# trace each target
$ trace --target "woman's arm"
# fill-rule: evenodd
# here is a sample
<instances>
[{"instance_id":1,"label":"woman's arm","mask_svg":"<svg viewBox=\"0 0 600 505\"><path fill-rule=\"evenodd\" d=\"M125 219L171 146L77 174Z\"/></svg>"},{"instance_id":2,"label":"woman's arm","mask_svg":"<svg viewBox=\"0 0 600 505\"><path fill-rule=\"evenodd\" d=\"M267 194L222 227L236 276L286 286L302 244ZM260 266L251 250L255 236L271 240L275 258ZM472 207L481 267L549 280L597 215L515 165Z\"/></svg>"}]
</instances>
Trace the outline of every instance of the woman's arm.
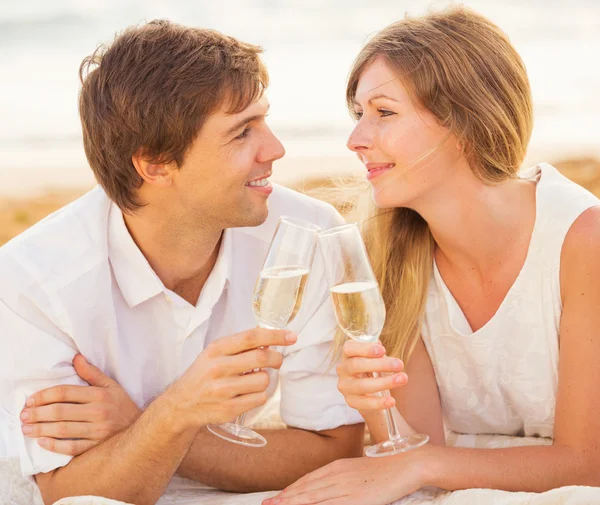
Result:
<instances>
[{"instance_id":1,"label":"woman's arm","mask_svg":"<svg viewBox=\"0 0 600 505\"><path fill-rule=\"evenodd\" d=\"M563 306L560 329L559 373L553 445L548 447L527 447L497 450L454 449L445 451L432 451L428 472L433 478L430 483L449 489L460 489L468 487L483 487L509 490L540 491L567 485L583 485L600 486L600 355L600 207L594 207L583 213L575 222L566 236L562 251L560 277Z\"/></svg>"}]
</instances>

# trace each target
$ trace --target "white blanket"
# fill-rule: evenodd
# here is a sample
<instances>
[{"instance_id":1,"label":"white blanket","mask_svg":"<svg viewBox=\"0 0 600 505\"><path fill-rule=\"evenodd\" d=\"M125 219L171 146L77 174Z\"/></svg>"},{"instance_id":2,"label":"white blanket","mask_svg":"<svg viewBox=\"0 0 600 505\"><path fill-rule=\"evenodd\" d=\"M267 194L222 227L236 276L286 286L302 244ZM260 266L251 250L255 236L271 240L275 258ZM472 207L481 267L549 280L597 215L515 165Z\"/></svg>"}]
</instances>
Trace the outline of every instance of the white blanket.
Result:
<instances>
[{"instance_id":1,"label":"white blanket","mask_svg":"<svg viewBox=\"0 0 600 505\"><path fill-rule=\"evenodd\" d=\"M397 501L394 505L585 505L600 504L600 488L572 486L557 489L540 494L507 492L495 490L471 489L451 493L437 489L425 489ZM259 505L263 500L277 493L272 492L245 494L235 494L202 487L195 483L176 477L167 491L160 501L158 505ZM0 461L0 505L43 505L38 491L35 485L20 476L18 461ZM519 445L529 445L550 444L549 440L498 436L448 435L448 445L467 447L490 448L507 447ZM122 505L122 503L95 497L76 497L61 500L54 505Z\"/></svg>"}]
</instances>

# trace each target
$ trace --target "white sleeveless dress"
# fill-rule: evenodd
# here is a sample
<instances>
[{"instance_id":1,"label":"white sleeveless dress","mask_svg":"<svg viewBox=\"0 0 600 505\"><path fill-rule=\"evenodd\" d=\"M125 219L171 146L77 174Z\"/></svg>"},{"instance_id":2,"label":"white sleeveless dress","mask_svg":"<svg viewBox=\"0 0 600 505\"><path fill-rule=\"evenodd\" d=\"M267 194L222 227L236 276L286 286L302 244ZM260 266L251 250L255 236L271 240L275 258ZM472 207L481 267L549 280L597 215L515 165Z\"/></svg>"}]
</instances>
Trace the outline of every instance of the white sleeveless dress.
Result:
<instances>
[{"instance_id":1,"label":"white sleeveless dress","mask_svg":"<svg viewBox=\"0 0 600 505\"><path fill-rule=\"evenodd\" d=\"M495 314L482 328L474 332L443 280L435 264L426 304L422 338L432 362L440 394L446 428L456 433L477 434L495 434L532 437L553 437L553 431L558 377L559 327L562 310L559 273L562 246L566 235L572 224L586 209L600 204L600 200L586 190L570 181L549 164L541 164L521 172L521 178L536 180L536 218L527 256L519 275Z\"/></svg>"}]
</instances>

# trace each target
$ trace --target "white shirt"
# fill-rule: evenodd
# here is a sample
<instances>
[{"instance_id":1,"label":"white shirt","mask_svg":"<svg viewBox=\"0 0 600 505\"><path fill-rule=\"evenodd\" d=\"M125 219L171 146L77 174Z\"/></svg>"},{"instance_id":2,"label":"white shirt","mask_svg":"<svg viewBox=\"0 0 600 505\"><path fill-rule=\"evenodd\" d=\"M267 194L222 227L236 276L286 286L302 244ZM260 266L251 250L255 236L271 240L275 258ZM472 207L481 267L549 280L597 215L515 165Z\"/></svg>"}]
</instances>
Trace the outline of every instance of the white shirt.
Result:
<instances>
[{"instance_id":1,"label":"white shirt","mask_svg":"<svg viewBox=\"0 0 600 505\"><path fill-rule=\"evenodd\" d=\"M27 396L39 390L60 384L86 384L76 374L72 365L73 356L79 352L122 386L141 408L149 403L184 372L208 344L218 338L256 327L252 306L252 293L278 219L283 214L313 222L326 229L344 222L330 205L276 185L269 199L269 217L261 227L226 229L217 261L194 307L164 286L132 239L124 223L122 213L99 187L45 219L0 249L0 457L19 456L23 475L30 476L66 465L72 457L55 454L39 447L35 440L22 436L19 416ZM335 367L331 367L328 354L336 324L328 293L321 256L317 250L300 312L288 328L298 333L298 343L284 350L284 364L279 372L269 369L271 383L267 393L273 394L279 381L281 392L281 417L287 425L310 430L323 430L363 421L358 412L348 407L336 386Z\"/></svg>"}]
</instances>

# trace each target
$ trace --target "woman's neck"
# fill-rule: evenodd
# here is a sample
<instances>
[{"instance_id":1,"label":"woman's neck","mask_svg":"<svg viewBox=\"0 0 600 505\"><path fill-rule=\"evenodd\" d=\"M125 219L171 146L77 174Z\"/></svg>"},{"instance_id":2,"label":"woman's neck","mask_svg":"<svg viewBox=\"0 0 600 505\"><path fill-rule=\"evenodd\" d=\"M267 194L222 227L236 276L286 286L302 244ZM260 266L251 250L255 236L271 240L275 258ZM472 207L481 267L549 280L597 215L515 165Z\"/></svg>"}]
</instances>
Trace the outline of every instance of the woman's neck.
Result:
<instances>
[{"instance_id":1,"label":"woman's neck","mask_svg":"<svg viewBox=\"0 0 600 505\"><path fill-rule=\"evenodd\" d=\"M458 271L469 271L478 274L483 278L487 277L504 262L508 255L519 249L528 247L535 221L535 183L515 178L496 185L486 185L468 169L457 171L453 177L426 199L418 202L413 208L427 221L437 246L436 258L442 257L445 263Z\"/></svg>"}]
</instances>

